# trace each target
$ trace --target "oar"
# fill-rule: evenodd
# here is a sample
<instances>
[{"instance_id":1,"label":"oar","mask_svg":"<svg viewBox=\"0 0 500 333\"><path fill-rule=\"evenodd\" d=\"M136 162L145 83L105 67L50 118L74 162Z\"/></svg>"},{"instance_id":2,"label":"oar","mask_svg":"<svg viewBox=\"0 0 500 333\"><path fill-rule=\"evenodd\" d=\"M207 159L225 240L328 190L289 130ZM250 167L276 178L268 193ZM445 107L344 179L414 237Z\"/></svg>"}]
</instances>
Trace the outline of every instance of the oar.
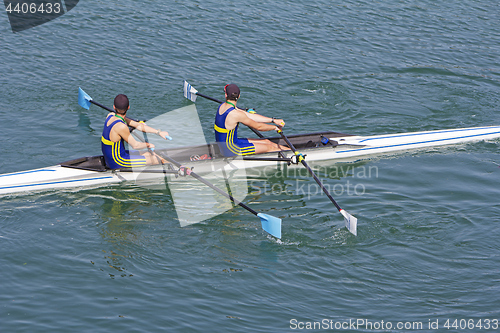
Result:
<instances>
[{"instance_id":1,"label":"oar","mask_svg":"<svg viewBox=\"0 0 500 333\"><path fill-rule=\"evenodd\" d=\"M298 161L302 163L303 165L308 171L327 196L343 216L345 220L346 227L349 231L355 235L357 235L357 218L356 218L341 208L333 198L329 192L324 186L321 181L316 175L306 162L304 155L298 152L294 146L286 136L281 128L278 132L288 145L297 157Z\"/></svg>"},{"instance_id":2,"label":"oar","mask_svg":"<svg viewBox=\"0 0 500 333\"><path fill-rule=\"evenodd\" d=\"M163 161L159 155L154 153L154 148L150 148L149 145L147 147L148 152L152 155L150 156L155 156L157 159L158 163L162 165L162 168L164 176L165 184L167 181L166 177L168 172L167 171L165 167L165 165ZM146 132L143 132L144 140L148 145L149 144L148 137ZM136 134L136 132L132 132L135 134ZM137 138L137 135L136 136Z\"/></svg>"},{"instance_id":3,"label":"oar","mask_svg":"<svg viewBox=\"0 0 500 333\"><path fill-rule=\"evenodd\" d=\"M187 173L193 177L211 188L240 206L256 216L260 218L262 229L276 238L281 239L281 228L282 220L274 216L262 213L258 213L254 210L233 197L231 195L220 189L189 169L187 169ZM164 154L159 154L168 161L180 168L181 164Z\"/></svg>"},{"instance_id":4,"label":"oar","mask_svg":"<svg viewBox=\"0 0 500 333\"><path fill-rule=\"evenodd\" d=\"M189 168L185 168L186 174L190 175L224 196L228 198L251 213L260 218L263 230L275 237L281 240L281 219L267 214L257 212L244 204L198 175L190 170ZM111 112L116 112L101 104L96 102L79 87L79 103L83 108L89 109L91 103L96 105ZM182 165L170 157L162 153L156 153L179 168L184 168ZM136 135L137 140L144 141L140 136Z\"/></svg>"},{"instance_id":5,"label":"oar","mask_svg":"<svg viewBox=\"0 0 500 333\"><path fill-rule=\"evenodd\" d=\"M160 152L155 153L159 155L177 167L181 170L183 169L186 175L190 175L201 182L214 190L232 201L256 216L260 218L262 229L276 238L281 239L281 228L282 220L274 216L262 213L258 213L254 210L233 197L233 196L227 193L214 185L188 168L185 167L180 163L175 160L169 156ZM143 141L137 134L136 138Z\"/></svg>"},{"instance_id":6,"label":"oar","mask_svg":"<svg viewBox=\"0 0 500 333\"><path fill-rule=\"evenodd\" d=\"M80 106L88 110L89 110L90 106L91 103L96 105L110 112L116 112L116 111L95 101L84 91L79 86L78 102ZM173 138L169 136L165 136L166 139L171 140ZM128 118L137 122L142 122L129 117Z\"/></svg>"}]
</instances>

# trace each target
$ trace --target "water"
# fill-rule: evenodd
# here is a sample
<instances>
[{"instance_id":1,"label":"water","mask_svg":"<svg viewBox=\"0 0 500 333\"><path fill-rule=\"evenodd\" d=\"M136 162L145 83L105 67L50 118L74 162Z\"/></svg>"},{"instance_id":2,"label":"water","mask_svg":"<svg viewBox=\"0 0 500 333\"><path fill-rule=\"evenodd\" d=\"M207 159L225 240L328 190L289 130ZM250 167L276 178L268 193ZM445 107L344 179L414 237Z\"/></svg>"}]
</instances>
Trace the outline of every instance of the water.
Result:
<instances>
[{"instance_id":1,"label":"water","mask_svg":"<svg viewBox=\"0 0 500 333\"><path fill-rule=\"evenodd\" d=\"M125 186L51 192L0 198L0 260L2 268L0 290L0 331L151 332L284 332L325 319L340 323L363 318L373 326L359 326L356 331L406 331L396 327L398 322L422 323L422 331L429 331L429 321L437 321L442 331L447 321L498 319L500 210L498 140L422 151L334 166L348 171L346 175L320 175L325 183L339 190L335 196L342 207L359 218L357 238L343 228L342 218L325 196L278 191L304 184L314 186L312 179L290 175L256 179L245 202L256 210L283 217L283 238L280 243L264 234L254 216L237 208L202 223L180 229L169 192ZM104 111L94 106L87 112L76 104L79 85L97 101L110 106L115 95L123 92L131 98L131 115L144 120L190 104L181 94L184 78L204 94L223 99L222 86L233 81L243 89L240 104L286 120L289 133L332 130L365 135L498 124L500 35L497 28L500 11L496 2L460 1L437 3L430 1L349 1L337 4L322 0L309 2L169 2L138 1L103 2L88 0L53 22L13 35L5 14L0 21L0 122L3 128L0 173L36 168L99 152ZM215 103L199 98L196 104L207 139L211 139ZM358 186L358 193L339 192L349 184ZM378 171L366 176L357 172L370 169ZM393 328L380 327L380 322L392 322Z\"/></svg>"}]
</instances>

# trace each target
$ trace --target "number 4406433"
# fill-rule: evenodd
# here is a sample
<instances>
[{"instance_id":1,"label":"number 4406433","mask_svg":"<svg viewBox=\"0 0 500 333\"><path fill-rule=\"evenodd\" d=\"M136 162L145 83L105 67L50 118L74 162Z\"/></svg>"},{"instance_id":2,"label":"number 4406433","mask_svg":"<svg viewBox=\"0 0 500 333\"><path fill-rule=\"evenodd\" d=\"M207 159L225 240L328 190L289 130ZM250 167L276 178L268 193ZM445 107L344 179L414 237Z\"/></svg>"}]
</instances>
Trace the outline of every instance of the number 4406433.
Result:
<instances>
[{"instance_id":1,"label":"number 4406433","mask_svg":"<svg viewBox=\"0 0 500 333\"><path fill-rule=\"evenodd\" d=\"M462 329L479 330L483 329L487 330L491 329L495 330L499 328L499 319L485 319L481 320L481 319L476 320L472 319L458 319L452 320L448 319L443 326L447 329Z\"/></svg>"},{"instance_id":2,"label":"number 4406433","mask_svg":"<svg viewBox=\"0 0 500 333\"><path fill-rule=\"evenodd\" d=\"M42 3L40 4L24 2L22 3L16 3L14 7L11 1L6 7L6 12L11 13L26 14L30 13L32 14L37 13L41 13L41 14L45 13L50 14L55 13L57 14L61 12L61 3Z\"/></svg>"}]
</instances>

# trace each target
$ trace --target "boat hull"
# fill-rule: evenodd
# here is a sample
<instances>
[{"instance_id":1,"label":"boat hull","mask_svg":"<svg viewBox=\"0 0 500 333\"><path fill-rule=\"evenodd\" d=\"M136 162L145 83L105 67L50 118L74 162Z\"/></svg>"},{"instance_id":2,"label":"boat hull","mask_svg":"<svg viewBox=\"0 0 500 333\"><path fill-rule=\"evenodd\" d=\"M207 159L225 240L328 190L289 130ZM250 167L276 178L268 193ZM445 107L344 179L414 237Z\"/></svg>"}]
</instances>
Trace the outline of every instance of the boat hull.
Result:
<instances>
[{"instance_id":1,"label":"boat hull","mask_svg":"<svg viewBox=\"0 0 500 333\"><path fill-rule=\"evenodd\" d=\"M357 157L365 155L382 154L386 153L439 146L494 139L500 137L500 126L488 126L486 127L480 127L418 132L382 135L363 137L348 137L339 139L339 144L344 144L358 146L362 146L343 150L336 153L337 156L348 157Z\"/></svg>"},{"instance_id":2,"label":"boat hull","mask_svg":"<svg viewBox=\"0 0 500 333\"><path fill-rule=\"evenodd\" d=\"M82 170L64 167L60 165L26 171L0 175L0 194L7 194L23 192L27 192L65 188L94 186L99 185L117 183L123 181L117 175L110 172L99 172L86 170Z\"/></svg>"},{"instance_id":3,"label":"boat hull","mask_svg":"<svg viewBox=\"0 0 500 333\"><path fill-rule=\"evenodd\" d=\"M326 132L289 136L292 142L306 156L307 162L316 162L329 160L333 162L359 160L373 155L386 154L402 151L468 142L500 138L500 126L481 127L370 136L356 136L333 132ZM39 169L0 175L0 195L24 192L55 190L53 189L109 185L124 182L137 181L138 177L143 181L164 180L165 176L162 172L163 166L153 166L131 170L110 170L105 168L102 156L94 156L74 160L54 166ZM275 167L285 161L278 161L260 160L264 158L278 158L278 153L267 153L248 157L228 158L221 156L213 143L205 146L187 147L162 151L188 167L193 168L198 174L203 175L217 170L222 167L236 169ZM192 156L197 157L206 155L210 159L198 160ZM275 137L272 141L283 144L280 137ZM291 152L286 152L287 158L292 156ZM300 164L290 166L300 168ZM323 138L328 138L328 144ZM256 157L261 159L250 160Z\"/></svg>"}]
</instances>

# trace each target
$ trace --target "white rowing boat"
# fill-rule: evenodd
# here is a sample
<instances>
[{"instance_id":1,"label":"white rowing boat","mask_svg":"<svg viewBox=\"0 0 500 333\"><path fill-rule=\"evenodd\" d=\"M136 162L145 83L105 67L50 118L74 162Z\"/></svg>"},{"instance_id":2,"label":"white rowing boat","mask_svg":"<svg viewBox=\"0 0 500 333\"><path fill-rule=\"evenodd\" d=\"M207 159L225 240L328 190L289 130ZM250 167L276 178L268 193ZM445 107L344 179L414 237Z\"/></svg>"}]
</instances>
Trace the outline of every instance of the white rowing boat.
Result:
<instances>
[{"instance_id":1,"label":"white rowing boat","mask_svg":"<svg viewBox=\"0 0 500 333\"><path fill-rule=\"evenodd\" d=\"M305 155L308 162L331 160L333 162L359 159L378 154L386 154L401 151L484 140L488 140L500 137L500 126L466 128L370 136L356 136L333 132L315 133L289 136L290 141ZM53 190L63 188L78 188L104 186L119 183L135 181L139 175L149 177L151 180L165 178L163 166L158 166L143 168L109 170L104 165L102 156L95 156L76 159L53 166L37 169L0 175L0 195L16 193ZM208 145L165 150L161 151L189 168L195 168L198 173L205 171L209 168L213 168L214 162L229 163L234 168L254 168L274 166L280 163L290 164L290 160L294 155L289 151L285 151L286 159L280 157L275 153L268 153L233 159L224 158L220 153L217 144L206 144ZM280 137L270 139L275 142L284 143ZM170 166L169 173L175 173L179 170ZM210 159L197 160L198 156L204 156Z\"/></svg>"}]
</instances>

